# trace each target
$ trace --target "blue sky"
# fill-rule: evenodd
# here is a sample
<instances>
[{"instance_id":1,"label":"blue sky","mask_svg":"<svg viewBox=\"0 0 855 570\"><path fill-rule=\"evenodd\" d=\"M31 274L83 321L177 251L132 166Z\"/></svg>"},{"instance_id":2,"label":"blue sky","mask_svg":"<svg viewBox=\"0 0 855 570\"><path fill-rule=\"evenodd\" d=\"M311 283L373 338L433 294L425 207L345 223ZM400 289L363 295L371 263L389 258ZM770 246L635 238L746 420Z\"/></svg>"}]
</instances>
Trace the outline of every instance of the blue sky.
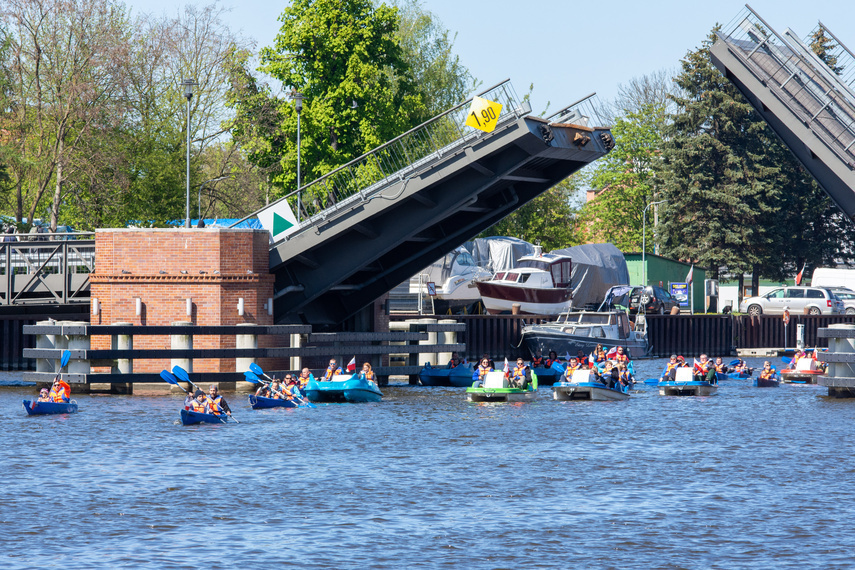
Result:
<instances>
[{"instance_id":1,"label":"blue sky","mask_svg":"<svg viewBox=\"0 0 855 570\"><path fill-rule=\"evenodd\" d=\"M585 3L562 0L480 0L426 0L423 5L437 16L449 30L457 33L456 50L462 61L486 87L507 78L511 79L519 94L534 84L532 99L535 112L543 111L549 101L552 112L593 91L603 100L610 100L617 94L619 84L661 69L678 69L681 57L699 46L716 22L726 25L744 8L744 1L659 0L652 2L617 0L597 0ZM781 35L789 26L802 38L821 20L851 49L855 51L855 2L848 0L793 1L789 0L752 0L751 7ZM228 24L256 41L259 47L271 44L279 29L278 16L289 3L266 0L221 0L221 6L234 8L226 17ZM130 0L135 12L175 13L179 4L171 0Z\"/></svg>"}]
</instances>

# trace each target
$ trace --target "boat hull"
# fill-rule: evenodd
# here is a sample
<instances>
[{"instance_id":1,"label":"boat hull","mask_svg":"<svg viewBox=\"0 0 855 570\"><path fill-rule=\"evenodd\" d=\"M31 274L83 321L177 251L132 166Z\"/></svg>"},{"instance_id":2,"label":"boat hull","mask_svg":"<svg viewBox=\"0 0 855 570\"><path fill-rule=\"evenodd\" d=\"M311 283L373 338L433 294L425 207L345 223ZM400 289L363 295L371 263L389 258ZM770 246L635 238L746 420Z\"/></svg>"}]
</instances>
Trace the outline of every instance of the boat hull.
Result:
<instances>
[{"instance_id":1,"label":"boat hull","mask_svg":"<svg viewBox=\"0 0 855 570\"><path fill-rule=\"evenodd\" d=\"M28 415L46 415L61 414L76 413L78 410L78 404L74 401L67 403L43 402L23 400L23 406Z\"/></svg>"},{"instance_id":2,"label":"boat hull","mask_svg":"<svg viewBox=\"0 0 855 570\"><path fill-rule=\"evenodd\" d=\"M439 386L468 387L472 385L473 369L469 366L461 365L451 369L445 368L440 368L426 367L419 372L420 383L424 386Z\"/></svg>"},{"instance_id":3,"label":"boat hull","mask_svg":"<svg viewBox=\"0 0 855 570\"><path fill-rule=\"evenodd\" d=\"M609 346L621 345L635 358L645 355L648 349L647 340L615 339L603 338L581 337L558 331L550 331L542 329L526 330L522 340L528 351L534 354L539 349L545 354L552 350L562 355L568 353L574 356L580 349L585 354L589 354L596 349L597 343Z\"/></svg>"},{"instance_id":4,"label":"boat hull","mask_svg":"<svg viewBox=\"0 0 855 570\"><path fill-rule=\"evenodd\" d=\"M534 399L536 393L533 389L525 390L517 388L493 388L471 387L467 389L467 400L471 402L477 402L481 403L488 402L500 403L511 402L520 402Z\"/></svg>"},{"instance_id":5,"label":"boat hull","mask_svg":"<svg viewBox=\"0 0 855 570\"><path fill-rule=\"evenodd\" d=\"M601 384L590 382L581 383L567 382L561 382L553 385L553 399L560 401L580 400L601 401L606 401L611 400L615 401L626 400L630 397L629 393L623 392L619 390L611 389Z\"/></svg>"},{"instance_id":6,"label":"boat hull","mask_svg":"<svg viewBox=\"0 0 855 570\"><path fill-rule=\"evenodd\" d=\"M676 382L674 381L661 381L658 385L660 395L669 396L708 396L716 394L718 386L705 381Z\"/></svg>"},{"instance_id":7,"label":"boat hull","mask_svg":"<svg viewBox=\"0 0 855 570\"><path fill-rule=\"evenodd\" d=\"M298 407L298 402L282 398L278 399L253 395L249 395L249 402L252 408L253 409L265 409L282 407L285 408L294 408Z\"/></svg>"},{"instance_id":8,"label":"boat hull","mask_svg":"<svg viewBox=\"0 0 855 570\"><path fill-rule=\"evenodd\" d=\"M823 375L823 372L818 370L812 371L805 370L805 371L783 369L780 373L783 383L804 384L817 384L817 380L819 376Z\"/></svg>"},{"instance_id":9,"label":"boat hull","mask_svg":"<svg viewBox=\"0 0 855 570\"><path fill-rule=\"evenodd\" d=\"M486 311L491 314L511 313L515 304L519 305L519 313L524 314L555 315L570 310L572 303L572 288L530 288L517 286L489 281L480 281L476 284Z\"/></svg>"},{"instance_id":10,"label":"boat hull","mask_svg":"<svg viewBox=\"0 0 855 570\"><path fill-rule=\"evenodd\" d=\"M310 402L334 403L354 403L377 402L381 401L382 394L376 384L354 376L346 380L338 381L310 381L303 390Z\"/></svg>"},{"instance_id":11,"label":"boat hull","mask_svg":"<svg viewBox=\"0 0 855 570\"><path fill-rule=\"evenodd\" d=\"M754 386L760 388L777 387L781 386L779 380L775 379L766 379L756 378L754 381Z\"/></svg>"},{"instance_id":12,"label":"boat hull","mask_svg":"<svg viewBox=\"0 0 855 570\"><path fill-rule=\"evenodd\" d=\"M193 425L203 423L210 423L214 424L219 423L227 423L227 416L223 415L208 414L196 412L190 410L182 409L180 413L182 426Z\"/></svg>"},{"instance_id":13,"label":"boat hull","mask_svg":"<svg viewBox=\"0 0 855 570\"><path fill-rule=\"evenodd\" d=\"M564 376L564 372L555 368L549 367L551 368L533 368L531 373L537 377L538 385L553 385L561 380L562 376Z\"/></svg>"}]
</instances>

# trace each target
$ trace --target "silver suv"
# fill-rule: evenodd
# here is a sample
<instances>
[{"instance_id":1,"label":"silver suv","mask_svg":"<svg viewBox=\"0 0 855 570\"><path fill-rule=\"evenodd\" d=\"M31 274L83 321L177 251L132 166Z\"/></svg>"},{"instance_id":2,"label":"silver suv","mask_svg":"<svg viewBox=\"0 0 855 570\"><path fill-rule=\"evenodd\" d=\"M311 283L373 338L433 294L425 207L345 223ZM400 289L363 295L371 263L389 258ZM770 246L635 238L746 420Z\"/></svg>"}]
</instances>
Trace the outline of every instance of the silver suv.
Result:
<instances>
[{"instance_id":1,"label":"silver suv","mask_svg":"<svg viewBox=\"0 0 855 570\"><path fill-rule=\"evenodd\" d=\"M844 287L828 287L834 294L838 298L843 302L845 314L850 315L855 314L855 291Z\"/></svg>"},{"instance_id":2,"label":"silver suv","mask_svg":"<svg viewBox=\"0 0 855 570\"><path fill-rule=\"evenodd\" d=\"M783 314L784 309L788 308L791 314L802 314L806 307L809 314L815 315L824 314L841 314L845 311L843 303L829 288L817 287L803 287L795 286L775 289L761 296L750 297L740 302L739 311L754 316L764 314Z\"/></svg>"}]
</instances>

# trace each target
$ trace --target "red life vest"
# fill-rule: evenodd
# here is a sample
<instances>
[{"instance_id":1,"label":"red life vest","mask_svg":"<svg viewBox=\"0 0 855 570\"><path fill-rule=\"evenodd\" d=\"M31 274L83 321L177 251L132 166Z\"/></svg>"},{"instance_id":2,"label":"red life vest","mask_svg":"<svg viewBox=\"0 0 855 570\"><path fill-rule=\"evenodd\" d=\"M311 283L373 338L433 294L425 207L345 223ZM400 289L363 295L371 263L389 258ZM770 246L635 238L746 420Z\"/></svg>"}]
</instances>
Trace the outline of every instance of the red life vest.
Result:
<instances>
[{"instance_id":1,"label":"red life vest","mask_svg":"<svg viewBox=\"0 0 855 570\"><path fill-rule=\"evenodd\" d=\"M547 359L546 362L546 366L547 368L551 368L552 366L552 364L560 362L560 360L558 359L553 360L551 359Z\"/></svg>"}]
</instances>

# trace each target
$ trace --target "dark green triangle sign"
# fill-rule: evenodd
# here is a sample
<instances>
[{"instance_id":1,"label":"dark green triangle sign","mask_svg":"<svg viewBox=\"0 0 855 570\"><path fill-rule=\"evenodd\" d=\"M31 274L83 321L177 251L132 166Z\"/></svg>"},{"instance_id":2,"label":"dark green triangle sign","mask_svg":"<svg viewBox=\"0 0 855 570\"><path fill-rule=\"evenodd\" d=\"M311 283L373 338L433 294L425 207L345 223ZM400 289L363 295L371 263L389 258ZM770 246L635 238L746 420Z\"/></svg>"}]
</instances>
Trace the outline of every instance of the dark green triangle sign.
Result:
<instances>
[{"instance_id":1,"label":"dark green triangle sign","mask_svg":"<svg viewBox=\"0 0 855 570\"><path fill-rule=\"evenodd\" d=\"M274 237L294 226L293 224L278 214L274 212L273 217L273 235Z\"/></svg>"}]
</instances>

